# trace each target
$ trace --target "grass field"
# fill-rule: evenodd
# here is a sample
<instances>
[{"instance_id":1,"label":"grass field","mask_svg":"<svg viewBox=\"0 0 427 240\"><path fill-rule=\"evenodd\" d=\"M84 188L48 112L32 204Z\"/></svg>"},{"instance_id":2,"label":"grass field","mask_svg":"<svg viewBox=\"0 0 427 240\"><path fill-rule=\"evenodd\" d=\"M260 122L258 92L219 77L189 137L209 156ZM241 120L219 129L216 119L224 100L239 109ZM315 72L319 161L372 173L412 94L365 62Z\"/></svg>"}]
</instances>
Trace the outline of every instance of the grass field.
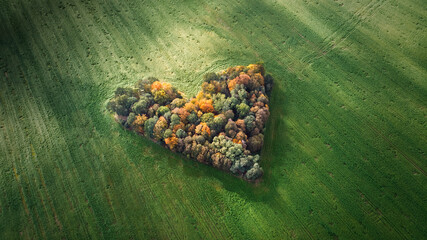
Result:
<instances>
[{"instance_id":1,"label":"grass field","mask_svg":"<svg viewBox=\"0 0 427 240\"><path fill-rule=\"evenodd\" d=\"M108 1L0 0L0 239L342 239L424 239L427 235L427 129L426 125L427 81L427 6L423 0L379 0L257 1L253 0L175 1L114 0ZM255 186L231 175L181 157L131 132L123 130L104 109L115 88L132 84L140 77L151 75L168 81L190 96L198 91L204 73L221 70L233 65L246 65L263 60L266 68L276 79L271 100L271 112L262 157L265 174L261 183Z\"/></svg>"}]
</instances>

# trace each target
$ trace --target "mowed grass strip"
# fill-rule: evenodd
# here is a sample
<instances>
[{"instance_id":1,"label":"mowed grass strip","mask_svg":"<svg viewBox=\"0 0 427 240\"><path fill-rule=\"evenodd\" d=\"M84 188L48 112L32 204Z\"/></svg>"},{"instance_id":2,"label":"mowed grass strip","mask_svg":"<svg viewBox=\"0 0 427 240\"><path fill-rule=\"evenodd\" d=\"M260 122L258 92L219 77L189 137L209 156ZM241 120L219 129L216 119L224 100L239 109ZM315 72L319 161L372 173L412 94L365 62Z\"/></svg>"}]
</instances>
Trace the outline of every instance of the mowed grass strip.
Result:
<instances>
[{"instance_id":1,"label":"mowed grass strip","mask_svg":"<svg viewBox=\"0 0 427 240\"><path fill-rule=\"evenodd\" d=\"M356 2L332 1L185 1L178 4L174 1L67 1L38 0L34 1L3 1L0 11L0 146L0 235L2 239L100 238L171 239L255 239L324 238L419 239L426 235L426 132L425 128L426 78L426 9L422 1L365 0ZM225 173L190 161L120 128L104 109L106 102L116 87L130 85L143 76L152 75L170 82L189 96L196 93L205 72L216 71L235 65L245 65L261 59L277 81L270 102L271 111L262 158L265 174L263 182L255 186Z\"/></svg>"}]
</instances>

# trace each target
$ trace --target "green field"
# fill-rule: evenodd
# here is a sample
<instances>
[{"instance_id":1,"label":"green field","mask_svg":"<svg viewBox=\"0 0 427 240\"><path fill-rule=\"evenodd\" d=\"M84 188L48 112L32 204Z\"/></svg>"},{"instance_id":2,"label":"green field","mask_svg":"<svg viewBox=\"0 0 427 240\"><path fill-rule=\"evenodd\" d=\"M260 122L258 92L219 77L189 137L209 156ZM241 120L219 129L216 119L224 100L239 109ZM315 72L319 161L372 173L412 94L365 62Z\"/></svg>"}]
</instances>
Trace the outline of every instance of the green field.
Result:
<instances>
[{"instance_id":1,"label":"green field","mask_svg":"<svg viewBox=\"0 0 427 240\"><path fill-rule=\"evenodd\" d=\"M108 1L0 0L0 239L325 239L425 239L427 235L427 108L427 4L421 0L379 0L257 1L253 0L175 1L112 0ZM216 72L235 65L246 65L261 60L275 79L261 164L265 172L262 183L255 185L226 173L187 159L120 127L104 108L118 86L129 86L144 76L155 76L171 83L189 96L198 91L204 72Z\"/></svg>"}]
</instances>

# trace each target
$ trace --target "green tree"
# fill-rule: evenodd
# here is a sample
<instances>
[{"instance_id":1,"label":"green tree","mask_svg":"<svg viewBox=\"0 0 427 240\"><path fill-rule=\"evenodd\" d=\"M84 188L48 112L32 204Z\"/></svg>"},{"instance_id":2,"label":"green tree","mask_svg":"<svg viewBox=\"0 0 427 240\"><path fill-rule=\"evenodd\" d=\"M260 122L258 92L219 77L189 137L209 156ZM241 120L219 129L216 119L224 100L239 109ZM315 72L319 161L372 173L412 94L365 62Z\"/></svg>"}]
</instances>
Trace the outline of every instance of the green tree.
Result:
<instances>
[{"instance_id":1,"label":"green tree","mask_svg":"<svg viewBox=\"0 0 427 240\"><path fill-rule=\"evenodd\" d=\"M226 98L226 100L224 102L222 110L224 112L228 110L232 110L237 106L235 105L239 104L239 100L237 98L233 97L228 97L230 98Z\"/></svg>"},{"instance_id":2,"label":"green tree","mask_svg":"<svg viewBox=\"0 0 427 240\"><path fill-rule=\"evenodd\" d=\"M216 94L212 96L213 104L215 111L220 112L222 112L224 104L226 100L226 98L225 94L219 93Z\"/></svg>"},{"instance_id":3,"label":"green tree","mask_svg":"<svg viewBox=\"0 0 427 240\"><path fill-rule=\"evenodd\" d=\"M237 112L239 116L239 118L243 118L249 113L250 109L250 108L247 104L243 103L242 103L236 106L236 108Z\"/></svg>"},{"instance_id":4,"label":"green tree","mask_svg":"<svg viewBox=\"0 0 427 240\"><path fill-rule=\"evenodd\" d=\"M192 112L187 118L188 122L190 122L192 124L198 124L199 119L196 113L194 112Z\"/></svg>"},{"instance_id":5,"label":"green tree","mask_svg":"<svg viewBox=\"0 0 427 240\"><path fill-rule=\"evenodd\" d=\"M136 118L136 117L135 113L131 112L128 117L126 122L125 127L130 127Z\"/></svg>"},{"instance_id":6,"label":"green tree","mask_svg":"<svg viewBox=\"0 0 427 240\"><path fill-rule=\"evenodd\" d=\"M160 106L157 110L157 114L158 116L162 116L166 114L164 113L170 112L170 109L168 107L164 106Z\"/></svg>"},{"instance_id":7,"label":"green tree","mask_svg":"<svg viewBox=\"0 0 427 240\"><path fill-rule=\"evenodd\" d=\"M139 115L147 113L150 106L154 104L154 101L152 96L150 95L152 94L142 94L140 97L139 101L138 101L132 105L132 111Z\"/></svg>"},{"instance_id":8,"label":"green tree","mask_svg":"<svg viewBox=\"0 0 427 240\"><path fill-rule=\"evenodd\" d=\"M166 129L165 131L164 129L163 139L164 139L168 138L172 136L173 132L171 129Z\"/></svg>"},{"instance_id":9,"label":"green tree","mask_svg":"<svg viewBox=\"0 0 427 240\"><path fill-rule=\"evenodd\" d=\"M246 90L244 85L242 84L237 84L233 90L231 91L231 95L237 99L241 102L243 102L248 96L248 92Z\"/></svg>"},{"instance_id":10,"label":"green tree","mask_svg":"<svg viewBox=\"0 0 427 240\"><path fill-rule=\"evenodd\" d=\"M219 80L219 76L216 73L212 72L208 72L210 73L206 73L203 77L203 80L206 82L216 81Z\"/></svg>"},{"instance_id":11,"label":"green tree","mask_svg":"<svg viewBox=\"0 0 427 240\"><path fill-rule=\"evenodd\" d=\"M210 126L213 124L214 116L214 114L212 113L204 113L201 117L200 119L202 123L203 122L204 122Z\"/></svg>"},{"instance_id":12,"label":"green tree","mask_svg":"<svg viewBox=\"0 0 427 240\"><path fill-rule=\"evenodd\" d=\"M251 115L244 117L245 129L246 127L246 132L249 133L255 128L256 124L255 120L257 119L253 116Z\"/></svg>"},{"instance_id":13,"label":"green tree","mask_svg":"<svg viewBox=\"0 0 427 240\"><path fill-rule=\"evenodd\" d=\"M153 138L153 133L154 127L156 124L158 120L158 117L156 116L153 117L148 119L144 124L144 130L145 134L151 138Z\"/></svg>"},{"instance_id":14,"label":"green tree","mask_svg":"<svg viewBox=\"0 0 427 240\"><path fill-rule=\"evenodd\" d=\"M224 114L220 114L213 119L213 123L211 127L214 130L218 133L222 131L224 128L227 122L227 120Z\"/></svg>"},{"instance_id":15,"label":"green tree","mask_svg":"<svg viewBox=\"0 0 427 240\"><path fill-rule=\"evenodd\" d=\"M175 113L171 115L170 125L173 129L173 127L181 122L180 120L180 116L179 118L178 114L175 114Z\"/></svg>"},{"instance_id":16,"label":"green tree","mask_svg":"<svg viewBox=\"0 0 427 240\"><path fill-rule=\"evenodd\" d=\"M258 163L255 163L251 169L247 171L243 178L245 178L249 180L253 180L257 179L263 175L263 171L261 167L260 168Z\"/></svg>"},{"instance_id":17,"label":"green tree","mask_svg":"<svg viewBox=\"0 0 427 240\"><path fill-rule=\"evenodd\" d=\"M176 136L179 138L184 138L188 135L187 134L183 129L178 129L176 133Z\"/></svg>"}]
</instances>

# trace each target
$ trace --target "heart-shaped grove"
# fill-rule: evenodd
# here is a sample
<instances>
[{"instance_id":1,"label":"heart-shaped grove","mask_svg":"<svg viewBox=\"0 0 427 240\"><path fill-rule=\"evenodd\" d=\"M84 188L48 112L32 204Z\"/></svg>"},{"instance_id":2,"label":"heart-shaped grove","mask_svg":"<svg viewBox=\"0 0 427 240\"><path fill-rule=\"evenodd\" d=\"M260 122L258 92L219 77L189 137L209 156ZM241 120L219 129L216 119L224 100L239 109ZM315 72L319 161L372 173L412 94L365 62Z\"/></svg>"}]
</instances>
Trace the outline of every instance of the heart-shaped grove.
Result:
<instances>
[{"instance_id":1,"label":"heart-shaped grove","mask_svg":"<svg viewBox=\"0 0 427 240\"><path fill-rule=\"evenodd\" d=\"M259 154L262 148L264 135L264 128L269 116L268 96L272 88L273 80L270 74L265 75L263 64L251 64L247 66L241 66L231 67L219 73L209 73L205 75L201 90L196 96L188 100L170 84L151 77L145 78L137 82L134 88L117 88L114 97L109 102L106 108L115 113L115 119L126 128L133 130L157 142L173 151L181 153L198 161L232 173L250 181L256 180L262 176L263 172L259 164Z\"/></svg>"}]
</instances>

